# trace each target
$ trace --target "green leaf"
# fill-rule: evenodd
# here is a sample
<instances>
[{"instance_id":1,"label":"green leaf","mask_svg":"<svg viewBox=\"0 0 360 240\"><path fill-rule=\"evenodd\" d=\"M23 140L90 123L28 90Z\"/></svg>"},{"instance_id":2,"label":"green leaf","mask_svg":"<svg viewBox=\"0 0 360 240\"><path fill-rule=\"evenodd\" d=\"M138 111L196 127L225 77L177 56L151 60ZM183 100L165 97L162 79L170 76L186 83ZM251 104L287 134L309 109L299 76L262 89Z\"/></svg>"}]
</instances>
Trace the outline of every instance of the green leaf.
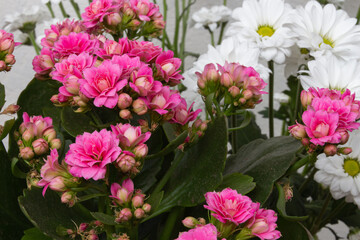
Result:
<instances>
[{"instance_id":1,"label":"green leaf","mask_svg":"<svg viewBox=\"0 0 360 240\"><path fill-rule=\"evenodd\" d=\"M210 116L213 116L213 104L214 94L216 93L212 93L210 94L206 97L206 99L205 103L206 109L207 111Z\"/></svg>"},{"instance_id":2,"label":"green leaf","mask_svg":"<svg viewBox=\"0 0 360 240\"><path fill-rule=\"evenodd\" d=\"M281 186L280 184L276 183L276 185L278 192L278 198L276 206L279 213L284 219L291 221L302 221L307 219L309 217L307 216L288 216L286 212L286 203L284 190Z\"/></svg>"},{"instance_id":3,"label":"green leaf","mask_svg":"<svg viewBox=\"0 0 360 240\"><path fill-rule=\"evenodd\" d=\"M93 131L97 130L97 128L91 125L92 119L85 114L83 113L77 113L73 111L71 107L64 107L61 113L61 119L63 128L72 136L75 137L84 133L84 132L88 132L92 133Z\"/></svg>"},{"instance_id":4,"label":"green leaf","mask_svg":"<svg viewBox=\"0 0 360 240\"><path fill-rule=\"evenodd\" d=\"M115 216L108 215L104 213L98 212L91 212L91 214L94 218L107 225L116 225L117 223L115 221Z\"/></svg>"},{"instance_id":5,"label":"green leaf","mask_svg":"<svg viewBox=\"0 0 360 240\"><path fill-rule=\"evenodd\" d=\"M257 184L253 182L253 178L249 176L238 173L235 173L225 176L222 182L217 188L218 192L226 188L230 188L235 190L239 193L243 195L244 195L248 193L254 189L256 185Z\"/></svg>"},{"instance_id":6,"label":"green leaf","mask_svg":"<svg viewBox=\"0 0 360 240\"><path fill-rule=\"evenodd\" d=\"M229 131L233 131L240 130L248 126L250 123L252 119L252 113L249 111L245 111L244 114L244 116L242 116L241 121L238 121L237 122L236 126L232 126L232 128L229 128ZM238 120L240 118L236 119Z\"/></svg>"},{"instance_id":7,"label":"green leaf","mask_svg":"<svg viewBox=\"0 0 360 240\"><path fill-rule=\"evenodd\" d=\"M88 212L84 210L80 204L76 204L74 207L70 208L65 204L61 203L61 201L57 193L48 189L44 197L42 194L42 189L37 188L33 188L30 190L24 190L24 195L19 197L18 201L23 212L34 225L36 227L47 235L57 240L63 238L58 235L56 231L57 227L61 225L68 228L75 228L74 223L79 224L83 222L87 222L91 220L87 216Z\"/></svg>"},{"instance_id":8,"label":"green leaf","mask_svg":"<svg viewBox=\"0 0 360 240\"><path fill-rule=\"evenodd\" d=\"M53 122L53 125L56 131L58 132L60 131L61 115L61 108L47 107L42 109L42 114L44 117L48 117L52 118Z\"/></svg>"},{"instance_id":9,"label":"green leaf","mask_svg":"<svg viewBox=\"0 0 360 240\"><path fill-rule=\"evenodd\" d=\"M0 141L2 140L8 135L12 128L15 122L15 119L11 119L9 120L8 120L5 122L3 131L0 136Z\"/></svg>"},{"instance_id":10,"label":"green leaf","mask_svg":"<svg viewBox=\"0 0 360 240\"><path fill-rule=\"evenodd\" d=\"M1 110L5 103L5 89L4 85L0 83L0 110Z\"/></svg>"},{"instance_id":11,"label":"green leaf","mask_svg":"<svg viewBox=\"0 0 360 240\"><path fill-rule=\"evenodd\" d=\"M146 202L150 204L152 209L150 210L153 212L155 212L159 206L163 198L164 194L164 193L162 190L161 192L155 193L150 195L149 199Z\"/></svg>"},{"instance_id":12,"label":"green leaf","mask_svg":"<svg viewBox=\"0 0 360 240\"><path fill-rule=\"evenodd\" d=\"M37 228L31 228L24 231L24 236L20 239L23 240L51 240L53 239L45 235Z\"/></svg>"},{"instance_id":13,"label":"green leaf","mask_svg":"<svg viewBox=\"0 0 360 240\"><path fill-rule=\"evenodd\" d=\"M205 133L204 137L200 138L198 143L187 151L169 181L166 188L164 198L158 210L151 216L155 216L170 209L174 206L183 206L187 207L194 206L204 201L204 194L209 191L213 191L222 181L222 173L226 157L227 149L227 131L225 117L221 117L215 119L209 126Z\"/></svg>"},{"instance_id":14,"label":"green leaf","mask_svg":"<svg viewBox=\"0 0 360 240\"><path fill-rule=\"evenodd\" d=\"M27 173L25 173L19 169L16 165L18 163L19 159L17 158L13 158L11 162L11 171L14 176L20 178L25 179L27 175Z\"/></svg>"},{"instance_id":15,"label":"green leaf","mask_svg":"<svg viewBox=\"0 0 360 240\"><path fill-rule=\"evenodd\" d=\"M81 202L85 201L98 197L106 196L109 194L99 193L93 193L95 194L90 194L79 197L77 201L78 203Z\"/></svg>"},{"instance_id":16,"label":"green leaf","mask_svg":"<svg viewBox=\"0 0 360 240\"><path fill-rule=\"evenodd\" d=\"M284 175L295 159L295 154L301 145L300 142L291 137L284 137L277 137L266 140L260 139L255 140L240 148L236 154L228 159L224 172L227 174L235 173L236 172L248 175L253 177L257 187L251 193L253 200L262 203L266 201L272 191L274 182Z\"/></svg>"},{"instance_id":17,"label":"green leaf","mask_svg":"<svg viewBox=\"0 0 360 240\"><path fill-rule=\"evenodd\" d=\"M282 236L281 239L286 240L313 240L313 238L308 230L300 223L292 221L288 221L283 218L279 216L277 221L278 229L281 233Z\"/></svg>"}]
</instances>

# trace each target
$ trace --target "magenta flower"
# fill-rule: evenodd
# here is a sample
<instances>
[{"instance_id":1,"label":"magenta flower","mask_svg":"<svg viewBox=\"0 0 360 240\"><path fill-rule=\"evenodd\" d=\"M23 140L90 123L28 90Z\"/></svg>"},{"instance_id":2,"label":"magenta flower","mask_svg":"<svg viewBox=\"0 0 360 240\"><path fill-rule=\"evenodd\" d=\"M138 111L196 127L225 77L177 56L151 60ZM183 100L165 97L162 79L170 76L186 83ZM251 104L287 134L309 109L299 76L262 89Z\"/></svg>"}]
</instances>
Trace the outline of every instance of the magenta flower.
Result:
<instances>
[{"instance_id":1,"label":"magenta flower","mask_svg":"<svg viewBox=\"0 0 360 240\"><path fill-rule=\"evenodd\" d=\"M157 58L155 62L159 77L160 76L166 82L170 84L170 85L174 85L178 84L183 77L180 73L181 59L177 58L174 58L174 53L170 50L167 51L162 53L157 57Z\"/></svg>"},{"instance_id":2,"label":"magenta flower","mask_svg":"<svg viewBox=\"0 0 360 240\"><path fill-rule=\"evenodd\" d=\"M203 110L199 109L195 111L192 110L194 103L192 103L188 110L187 108L187 104L185 99L181 98L181 102L174 110L174 115L170 122L178 123L179 124L184 125L190 122L195 120L200 112Z\"/></svg>"},{"instance_id":3,"label":"magenta flower","mask_svg":"<svg viewBox=\"0 0 360 240\"><path fill-rule=\"evenodd\" d=\"M159 12L159 6L153 3L148 0L130 0L131 7L132 7L134 11L138 16L140 20L145 21L147 22L151 20L152 16Z\"/></svg>"},{"instance_id":4,"label":"magenta flower","mask_svg":"<svg viewBox=\"0 0 360 240\"><path fill-rule=\"evenodd\" d=\"M245 222L250 219L258 208L258 204L253 203L249 197L241 195L235 190L229 189L231 188L227 188L220 192L209 192L205 194L205 197L207 205L204 205L204 207L212 212L211 215L224 224L228 221L238 225Z\"/></svg>"},{"instance_id":5,"label":"magenta flower","mask_svg":"<svg viewBox=\"0 0 360 240\"><path fill-rule=\"evenodd\" d=\"M141 67L145 65L146 66L144 63L142 63L138 57L130 57L126 54L119 56L116 55L112 57L111 62L118 65L122 68L122 78L129 78L132 72Z\"/></svg>"},{"instance_id":6,"label":"magenta flower","mask_svg":"<svg viewBox=\"0 0 360 240\"><path fill-rule=\"evenodd\" d=\"M92 133L85 133L76 137L75 143L71 144L70 148L65 157L65 161L70 167L70 173L77 177L82 177L86 179L90 179L91 178L95 180L102 179L105 177L106 171L106 165L111 163L115 161L121 153L121 148L117 145L119 145L119 141L113 133L104 129L99 132L95 131Z\"/></svg>"},{"instance_id":7,"label":"magenta flower","mask_svg":"<svg viewBox=\"0 0 360 240\"><path fill-rule=\"evenodd\" d=\"M307 134L310 138L312 143L316 145L320 145L322 146L326 143L339 143L341 138L340 133L336 131L338 126L339 120L339 115L336 113L329 113L323 110L315 111L310 109L304 112L302 116L305 125L305 129Z\"/></svg>"},{"instance_id":8,"label":"magenta flower","mask_svg":"<svg viewBox=\"0 0 360 240\"><path fill-rule=\"evenodd\" d=\"M174 240L217 240L217 236L218 234L217 230L215 226L211 224L206 224L208 225L199 225L195 228L188 231L189 232L184 232L180 233L177 239Z\"/></svg>"},{"instance_id":9,"label":"magenta flower","mask_svg":"<svg viewBox=\"0 0 360 240\"><path fill-rule=\"evenodd\" d=\"M143 98L149 109L151 109L161 115L167 114L169 110L173 110L179 103L180 105L181 99L180 95L177 91L171 90L168 86L164 86L159 92L153 94L149 94L146 98L147 99Z\"/></svg>"},{"instance_id":10,"label":"magenta flower","mask_svg":"<svg viewBox=\"0 0 360 240\"><path fill-rule=\"evenodd\" d=\"M132 148L136 147L136 146L144 143L150 138L151 134L150 132L145 132L147 133L142 134L141 129L141 127L136 127L132 126L129 124L122 124L120 123L115 126L111 126L112 131L120 141L120 144L121 148L125 149Z\"/></svg>"},{"instance_id":11,"label":"magenta flower","mask_svg":"<svg viewBox=\"0 0 360 240\"><path fill-rule=\"evenodd\" d=\"M130 45L129 56L136 56L140 57L141 61L148 63L153 62L162 52L162 48L158 46L156 46L151 42L144 41L140 41L132 40L134 41L130 41Z\"/></svg>"},{"instance_id":12,"label":"magenta flower","mask_svg":"<svg viewBox=\"0 0 360 240\"><path fill-rule=\"evenodd\" d=\"M110 60L105 60L100 66L96 67L89 68L84 70L84 79L79 80L81 92L87 97L94 100L94 105L98 107L104 106L108 108L113 108L117 105L118 97L118 92L122 89L127 85L127 79L120 79L123 69L119 65L113 64Z\"/></svg>"},{"instance_id":13,"label":"magenta flower","mask_svg":"<svg viewBox=\"0 0 360 240\"><path fill-rule=\"evenodd\" d=\"M134 185L133 181L130 178L123 181L121 186L117 183L113 183L111 186L111 193L110 198L113 198L116 203L121 206L125 204L130 202L132 198L132 196L134 192Z\"/></svg>"},{"instance_id":14,"label":"magenta flower","mask_svg":"<svg viewBox=\"0 0 360 240\"><path fill-rule=\"evenodd\" d=\"M58 41L54 44L54 51L59 59L62 58L67 57L72 54L79 54L84 52L91 53L95 52L98 47L99 43L97 39L96 39L92 36L86 33L75 33L73 32L68 35L64 35L60 36Z\"/></svg>"},{"instance_id":15,"label":"magenta flower","mask_svg":"<svg viewBox=\"0 0 360 240\"><path fill-rule=\"evenodd\" d=\"M258 209L253 218L249 221L245 227L250 229L252 231L252 235L256 236L262 240L273 240L278 239L282 236L281 235L280 231L276 230L277 224L276 225L277 218L276 213L272 210L262 209Z\"/></svg>"},{"instance_id":16,"label":"magenta flower","mask_svg":"<svg viewBox=\"0 0 360 240\"><path fill-rule=\"evenodd\" d=\"M105 17L112 13L117 12L119 11L120 5L120 4L116 2L120 2L122 1L106 0L94 0L89 6L85 8L85 12L81 15L83 19L83 23L87 28L91 28L95 26L100 22L103 22Z\"/></svg>"}]
</instances>

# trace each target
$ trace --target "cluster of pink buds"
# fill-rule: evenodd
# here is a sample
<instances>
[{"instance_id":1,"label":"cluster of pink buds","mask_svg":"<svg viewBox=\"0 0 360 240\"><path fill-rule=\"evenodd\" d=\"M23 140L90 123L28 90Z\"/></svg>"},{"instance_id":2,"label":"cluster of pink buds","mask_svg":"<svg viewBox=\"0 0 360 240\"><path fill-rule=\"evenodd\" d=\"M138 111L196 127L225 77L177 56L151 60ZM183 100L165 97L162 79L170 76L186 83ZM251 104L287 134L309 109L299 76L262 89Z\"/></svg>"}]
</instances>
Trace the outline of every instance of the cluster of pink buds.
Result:
<instances>
[{"instance_id":1,"label":"cluster of pink buds","mask_svg":"<svg viewBox=\"0 0 360 240\"><path fill-rule=\"evenodd\" d=\"M110 198L112 198L114 204L117 208L115 211L116 220L115 221L119 223L123 223L128 221L132 219L138 220L143 218L147 216L147 215L151 210L151 205L145 202L145 194L142 193L141 190L135 190L133 181L131 179L127 179L123 181L121 186L117 183L113 183L111 186L111 194Z\"/></svg>"},{"instance_id":2,"label":"cluster of pink buds","mask_svg":"<svg viewBox=\"0 0 360 240\"><path fill-rule=\"evenodd\" d=\"M140 126L135 127L128 124L121 124L121 123L111 127L112 131L116 137L119 141L119 145L123 151L117 159L116 162L117 167L125 174L136 174L139 172L139 168L142 164L144 159L148 153L148 148L145 143L150 137L152 133L148 132L142 133Z\"/></svg>"},{"instance_id":3,"label":"cluster of pink buds","mask_svg":"<svg viewBox=\"0 0 360 240\"><path fill-rule=\"evenodd\" d=\"M104 232L104 224L97 220L96 220L89 223L81 223L76 229L76 230L71 229L67 229L66 232L70 239L77 239L77 235L81 237L81 239L92 240L97 240L99 239L98 235L103 232Z\"/></svg>"},{"instance_id":4,"label":"cluster of pink buds","mask_svg":"<svg viewBox=\"0 0 360 240\"><path fill-rule=\"evenodd\" d=\"M121 233L123 234L113 234L112 238L110 239L115 240L130 240L130 237L125 233Z\"/></svg>"},{"instance_id":5,"label":"cluster of pink buds","mask_svg":"<svg viewBox=\"0 0 360 240\"><path fill-rule=\"evenodd\" d=\"M337 145L344 144L348 141L350 132L359 128L360 123L355 122L360 119L360 101L355 100L355 94L351 94L350 89L343 92L336 90L332 90L325 88L319 89L311 88L307 91L303 90L301 94L301 101L304 108L306 109L301 117L304 124L297 123L289 127L290 134L297 139L301 140L302 144L307 148L308 152L312 152L316 151L320 153L323 152L328 156L332 156L336 154L348 154L352 152L351 148L339 148Z\"/></svg>"},{"instance_id":6,"label":"cluster of pink buds","mask_svg":"<svg viewBox=\"0 0 360 240\"><path fill-rule=\"evenodd\" d=\"M162 15L159 10L159 6L147 0L130 0L122 1L100 0L95 0L87 7L82 15L86 27L90 29L103 29L115 35L119 34L119 31L126 31L128 37L132 38L142 36L149 37L147 36L155 37L160 36L165 26L165 23Z\"/></svg>"},{"instance_id":7,"label":"cluster of pink buds","mask_svg":"<svg viewBox=\"0 0 360 240\"><path fill-rule=\"evenodd\" d=\"M11 66L16 62L14 55L12 54L14 50L15 47L22 44L14 41L14 37L12 33L9 33L1 29L0 30L0 72L3 71L9 71L11 70Z\"/></svg>"},{"instance_id":8,"label":"cluster of pink buds","mask_svg":"<svg viewBox=\"0 0 360 240\"><path fill-rule=\"evenodd\" d=\"M267 84L261 79L259 74L251 67L246 67L237 63L231 63L225 62L224 66L218 65L218 71L214 64L207 64L202 73L197 72L198 80L198 86L200 90L200 94L206 97L211 94L214 94L218 102L224 100L225 108L229 107L233 110L254 108L256 104L260 103L262 101L261 96L267 92L262 91Z\"/></svg>"},{"instance_id":9,"label":"cluster of pink buds","mask_svg":"<svg viewBox=\"0 0 360 240\"><path fill-rule=\"evenodd\" d=\"M186 145L190 143L196 143L199 138L203 136L207 128L207 123L208 125L209 120L206 120L204 121L199 118L192 124L191 128L188 129L188 137L184 140L186 141L177 148L183 151ZM179 125L181 127L179 132L185 131L184 130L183 126Z\"/></svg>"},{"instance_id":10,"label":"cluster of pink buds","mask_svg":"<svg viewBox=\"0 0 360 240\"><path fill-rule=\"evenodd\" d=\"M41 159L40 157L46 154L48 154L50 149L60 149L61 145L60 139L56 138L57 134L52 124L52 119L49 117L34 116L30 117L25 111L23 114L23 123L19 127L19 131L14 133L17 138L17 142L20 151L19 156L32 166L35 166ZM31 161L33 158L35 162Z\"/></svg>"}]
</instances>

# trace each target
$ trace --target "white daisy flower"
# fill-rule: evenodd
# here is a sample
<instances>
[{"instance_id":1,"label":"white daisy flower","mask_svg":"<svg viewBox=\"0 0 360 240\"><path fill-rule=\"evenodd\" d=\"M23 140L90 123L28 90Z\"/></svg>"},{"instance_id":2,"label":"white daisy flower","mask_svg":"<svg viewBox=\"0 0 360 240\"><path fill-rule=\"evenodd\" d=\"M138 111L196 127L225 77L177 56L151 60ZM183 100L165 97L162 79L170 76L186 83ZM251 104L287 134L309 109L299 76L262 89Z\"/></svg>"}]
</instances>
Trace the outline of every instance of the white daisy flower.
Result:
<instances>
[{"instance_id":1,"label":"white daisy flower","mask_svg":"<svg viewBox=\"0 0 360 240\"><path fill-rule=\"evenodd\" d=\"M284 93L280 92L282 93L275 93L274 96L274 100L280 103L280 104L284 104L289 103L290 99L290 97Z\"/></svg>"},{"instance_id":2,"label":"white daisy flower","mask_svg":"<svg viewBox=\"0 0 360 240\"><path fill-rule=\"evenodd\" d=\"M324 154L320 154L315 164L315 168L319 169L316 173L314 177L315 181L329 188L332 195L334 199L339 199L345 197L346 202L354 202L360 209L360 145L359 147L360 139L360 131L358 130L351 132L350 134L349 142L344 145L344 147L352 147L353 152L348 155L337 155L328 157Z\"/></svg>"},{"instance_id":3,"label":"white daisy flower","mask_svg":"<svg viewBox=\"0 0 360 240\"><path fill-rule=\"evenodd\" d=\"M182 92L183 97L190 103L195 102L194 108L196 109L200 108L204 110L205 106L201 98L201 96L198 92L197 79L195 72L203 72L205 65L210 63L217 64L224 65L226 61L230 63L235 62L248 67L253 67L260 75L264 80L268 79L269 74L270 70L261 64L258 63L259 53L258 49L254 48L250 48L245 44L241 44L237 41L232 38L227 38L222 41L221 45L214 47L208 44L208 52L200 56L197 61L193 63L194 66L183 74L186 79L182 82L188 89Z\"/></svg>"},{"instance_id":4,"label":"white daisy flower","mask_svg":"<svg viewBox=\"0 0 360 240\"><path fill-rule=\"evenodd\" d=\"M223 5L219 6L214 6L209 9L210 8L203 7L192 15L192 19L194 23L194 27L198 29L207 27L212 31L214 31L219 25L219 23L225 22L229 21L232 11L227 7Z\"/></svg>"},{"instance_id":5,"label":"white daisy flower","mask_svg":"<svg viewBox=\"0 0 360 240\"><path fill-rule=\"evenodd\" d=\"M309 87L323 88L327 88L341 90L349 89L353 93L355 93L356 99L360 100L360 60L353 60L343 61L333 56L331 57L322 57L315 60L309 62L308 65L309 71L301 71L309 74L308 76L304 75L300 75L301 84L306 91Z\"/></svg>"},{"instance_id":6,"label":"white daisy flower","mask_svg":"<svg viewBox=\"0 0 360 240\"><path fill-rule=\"evenodd\" d=\"M300 48L304 48L309 50L311 55L315 57L334 55L339 58L346 60L360 57L360 26L356 25L357 20L354 18L350 18L346 12L342 10L336 10L335 5L329 4L323 7L317 1L309 1L304 8L300 6L297 9L297 13L292 15L292 22L289 26L296 34L298 39L297 44Z\"/></svg>"},{"instance_id":7,"label":"white daisy flower","mask_svg":"<svg viewBox=\"0 0 360 240\"><path fill-rule=\"evenodd\" d=\"M291 54L290 48L294 43L293 38L293 34L286 25L290 20L292 9L290 5L284 3L284 0L245 0L241 8L236 8L233 12L232 17L237 21L230 25L226 33L227 36L236 36L237 39L242 42L247 42L260 50L261 57L268 61L272 60L279 64L285 63L285 57Z\"/></svg>"}]
</instances>

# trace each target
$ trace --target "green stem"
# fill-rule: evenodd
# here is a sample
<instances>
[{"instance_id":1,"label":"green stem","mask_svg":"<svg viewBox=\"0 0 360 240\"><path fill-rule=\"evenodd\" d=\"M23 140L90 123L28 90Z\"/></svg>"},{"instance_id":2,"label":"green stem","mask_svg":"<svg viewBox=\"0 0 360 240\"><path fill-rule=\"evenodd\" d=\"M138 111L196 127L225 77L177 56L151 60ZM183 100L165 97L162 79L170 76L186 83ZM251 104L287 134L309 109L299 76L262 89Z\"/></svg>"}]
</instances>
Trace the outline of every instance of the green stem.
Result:
<instances>
[{"instance_id":1,"label":"green stem","mask_svg":"<svg viewBox=\"0 0 360 240\"><path fill-rule=\"evenodd\" d=\"M309 182L313 179L313 177L315 174L317 170L318 169L314 168L308 177L302 184L299 189L299 193L301 194L305 189L305 188Z\"/></svg>"},{"instance_id":2,"label":"green stem","mask_svg":"<svg viewBox=\"0 0 360 240\"><path fill-rule=\"evenodd\" d=\"M184 153L185 152L178 152L175 157L175 158L172 163L172 164L166 173L160 181L156 187L152 194L155 194L160 192L166 184L177 167L181 161L183 157Z\"/></svg>"},{"instance_id":3,"label":"green stem","mask_svg":"<svg viewBox=\"0 0 360 240\"><path fill-rule=\"evenodd\" d=\"M357 21L357 24L359 24L360 20L360 6L359 6L356 17Z\"/></svg>"},{"instance_id":4,"label":"green stem","mask_svg":"<svg viewBox=\"0 0 360 240\"><path fill-rule=\"evenodd\" d=\"M79 6L74 0L70 0L70 2L74 9L77 15L80 20L82 19L81 16L81 15L80 11Z\"/></svg>"},{"instance_id":5,"label":"green stem","mask_svg":"<svg viewBox=\"0 0 360 240\"><path fill-rule=\"evenodd\" d=\"M291 174L296 172L297 170L303 166L308 163L311 158L311 155L307 155L307 156L303 158L298 161L288 170L288 174L291 175Z\"/></svg>"},{"instance_id":6,"label":"green stem","mask_svg":"<svg viewBox=\"0 0 360 240\"><path fill-rule=\"evenodd\" d=\"M163 17L164 22L168 21L167 20L167 4L166 0L163 0L163 6L164 10ZM162 42L162 47L164 50L165 46L165 40L167 37L166 26L163 33Z\"/></svg>"},{"instance_id":7,"label":"green stem","mask_svg":"<svg viewBox=\"0 0 360 240\"><path fill-rule=\"evenodd\" d=\"M223 22L221 25L220 33L217 44L220 45L222 41L225 28L227 24L227 22Z\"/></svg>"},{"instance_id":8,"label":"green stem","mask_svg":"<svg viewBox=\"0 0 360 240\"><path fill-rule=\"evenodd\" d=\"M214 36L213 32L209 29L210 36L211 38L211 42L212 46L216 47L215 46L215 43Z\"/></svg>"},{"instance_id":9,"label":"green stem","mask_svg":"<svg viewBox=\"0 0 360 240\"><path fill-rule=\"evenodd\" d=\"M69 16L66 12L66 11L61 1L59 4L59 5L61 12L64 18L68 18Z\"/></svg>"},{"instance_id":10,"label":"green stem","mask_svg":"<svg viewBox=\"0 0 360 240\"><path fill-rule=\"evenodd\" d=\"M52 18L55 18L55 15L51 5L51 1L49 1L46 5L50 13Z\"/></svg>"},{"instance_id":11,"label":"green stem","mask_svg":"<svg viewBox=\"0 0 360 240\"><path fill-rule=\"evenodd\" d=\"M296 97L295 108L293 118L291 121L294 125L295 123L295 122L297 118L299 112L300 104L300 97L301 91L300 93L301 87L301 83L299 79L297 79L298 83L297 84L297 88Z\"/></svg>"},{"instance_id":12,"label":"green stem","mask_svg":"<svg viewBox=\"0 0 360 240\"><path fill-rule=\"evenodd\" d=\"M139 225L135 225L137 226L132 226L129 228L130 232L130 239L133 240L138 240L138 231Z\"/></svg>"},{"instance_id":13,"label":"green stem","mask_svg":"<svg viewBox=\"0 0 360 240\"><path fill-rule=\"evenodd\" d=\"M324 203L322 208L313 225L310 231L313 235L319 230L319 227L323 217L332 198L330 192L328 192Z\"/></svg>"},{"instance_id":14,"label":"green stem","mask_svg":"<svg viewBox=\"0 0 360 240\"><path fill-rule=\"evenodd\" d=\"M223 0L223 5L227 6L225 5L227 5L227 0Z\"/></svg>"},{"instance_id":15,"label":"green stem","mask_svg":"<svg viewBox=\"0 0 360 240\"><path fill-rule=\"evenodd\" d=\"M268 67L271 71L269 78L269 134L270 138L274 137L274 108L273 104L274 86L274 65L273 61L269 61L268 63Z\"/></svg>"},{"instance_id":16,"label":"green stem","mask_svg":"<svg viewBox=\"0 0 360 240\"><path fill-rule=\"evenodd\" d=\"M329 222L335 217L336 217L343 208L344 207L346 206L346 203L344 199L343 199L341 203L332 211L330 212L328 217L327 217L322 221L321 222L320 226L326 225Z\"/></svg>"},{"instance_id":17,"label":"green stem","mask_svg":"<svg viewBox=\"0 0 360 240\"><path fill-rule=\"evenodd\" d=\"M180 15L179 8L179 0L175 0L175 29L174 36L173 45L175 56L179 56L178 53L179 30L180 26L180 22L179 15Z\"/></svg>"},{"instance_id":18,"label":"green stem","mask_svg":"<svg viewBox=\"0 0 360 240\"><path fill-rule=\"evenodd\" d=\"M29 38L34 48L37 55L41 54L40 53L40 49L35 40L35 36L34 31L30 31L29 34Z\"/></svg>"},{"instance_id":19,"label":"green stem","mask_svg":"<svg viewBox=\"0 0 360 240\"><path fill-rule=\"evenodd\" d=\"M92 0L88 0L89 4L93 3L92 2Z\"/></svg>"},{"instance_id":20,"label":"green stem","mask_svg":"<svg viewBox=\"0 0 360 240\"><path fill-rule=\"evenodd\" d=\"M185 0L183 0L182 3L182 10L184 15L182 18L182 34L180 46L180 57L182 61L182 65L181 67L182 71L184 71L185 65L185 46L186 40L187 26L188 19L189 17L191 0L188 0L188 4L189 5L185 6Z\"/></svg>"},{"instance_id":21,"label":"green stem","mask_svg":"<svg viewBox=\"0 0 360 240\"><path fill-rule=\"evenodd\" d=\"M179 215L182 215L184 211L184 207L175 207L177 208L173 208L169 214L162 234L160 238L160 240L166 240L170 239L171 236L173 231L174 226L178 221Z\"/></svg>"},{"instance_id":22,"label":"green stem","mask_svg":"<svg viewBox=\"0 0 360 240\"><path fill-rule=\"evenodd\" d=\"M232 149L232 153L235 154L236 154L237 148L237 136L236 131L233 131L231 134L231 139ZM232 115L234 116L231 116L231 124L232 128L235 128L236 124L236 115Z\"/></svg>"}]
</instances>

